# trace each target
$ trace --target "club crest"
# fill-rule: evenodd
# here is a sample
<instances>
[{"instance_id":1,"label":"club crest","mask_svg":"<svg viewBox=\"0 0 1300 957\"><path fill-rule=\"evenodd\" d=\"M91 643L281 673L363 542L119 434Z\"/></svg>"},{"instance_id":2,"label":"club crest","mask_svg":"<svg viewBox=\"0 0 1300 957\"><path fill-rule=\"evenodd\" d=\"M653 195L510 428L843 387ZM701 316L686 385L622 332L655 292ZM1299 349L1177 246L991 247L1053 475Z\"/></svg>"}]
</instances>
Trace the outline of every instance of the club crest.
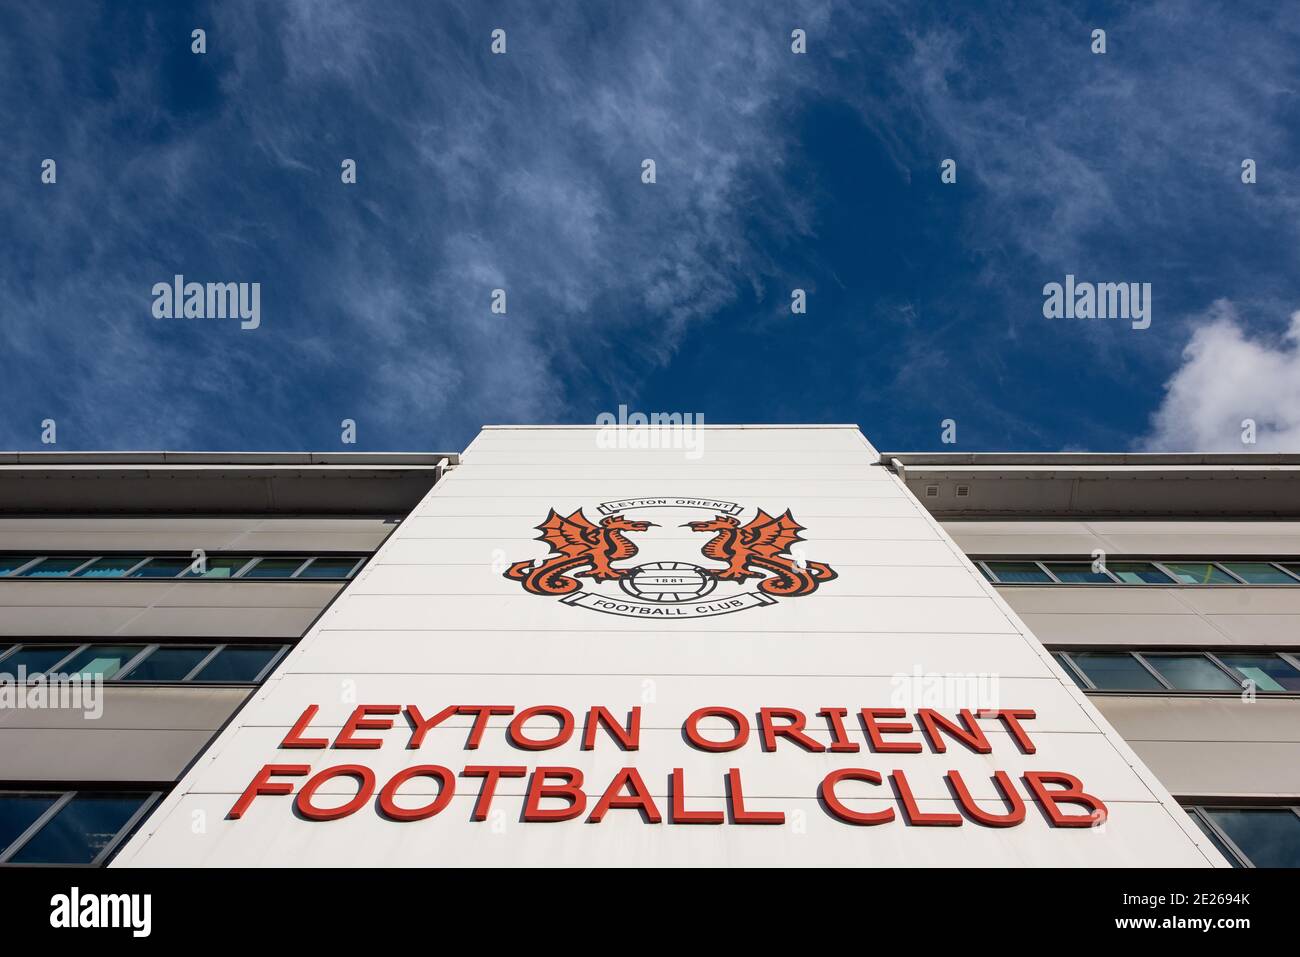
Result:
<instances>
[{"instance_id":1,"label":"club crest","mask_svg":"<svg viewBox=\"0 0 1300 957\"><path fill-rule=\"evenodd\" d=\"M515 561L503 574L534 595L558 597L564 604L632 617L661 619L714 616L774 604L778 599L809 595L838 575L827 563L805 560L799 547L804 529L787 509L776 516L759 507L743 522L744 507L734 503L708 499L678 498L641 498L598 504L599 519L593 522L580 507L566 516L552 508L537 530L550 551L544 559ZM712 518L698 518L700 509L712 512Z\"/></svg>"}]
</instances>

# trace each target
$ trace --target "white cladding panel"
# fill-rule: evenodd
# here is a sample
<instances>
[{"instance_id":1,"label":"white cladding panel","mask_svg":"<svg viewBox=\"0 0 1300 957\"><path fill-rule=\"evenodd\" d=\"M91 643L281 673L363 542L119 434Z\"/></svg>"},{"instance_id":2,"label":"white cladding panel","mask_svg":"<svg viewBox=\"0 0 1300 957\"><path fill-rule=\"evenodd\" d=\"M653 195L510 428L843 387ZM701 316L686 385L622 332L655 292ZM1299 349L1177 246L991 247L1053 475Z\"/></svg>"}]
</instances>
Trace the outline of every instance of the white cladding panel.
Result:
<instances>
[{"instance_id":1,"label":"white cladding panel","mask_svg":"<svg viewBox=\"0 0 1300 957\"><path fill-rule=\"evenodd\" d=\"M118 856L115 865L788 865L1223 866L1225 862L936 523L924 512L854 427L745 427L654 433L662 448L638 446L638 434L574 428L485 428L455 468L408 517ZM258 795L240 820L226 818L233 803L265 764L365 765L382 783L412 765L564 766L582 771L590 811L619 768L635 766L665 821L652 824L634 809L611 809L600 823L525 821L521 812L530 778L503 778L486 821L470 820L481 779L458 777L455 797L435 816L414 823L388 820L371 800L340 820L314 821L295 813L293 796ZM278 748L306 707L320 707L305 734L333 739L359 704L416 705L426 718L453 705L560 706L577 716L575 736L552 750L522 750L508 739L509 714L492 716L472 750L473 716L456 714L432 728L420 749L410 749L407 714L395 716L393 729L356 732L384 742L377 750ZM818 785L831 770L852 767L903 772L923 813L957 813L944 773L957 770L985 811L1005 812L991 776L1005 770L1028 807L1024 822L1012 827L912 825L892 788L847 781L836 792L847 806L864 811L896 809L895 821L853 827L832 816L818 799ZM983 755L954 740L939 754L919 732L886 734L885 740L923 743L920 754L876 751L856 712L891 707L934 709L952 719L963 708L1030 708L1037 714L1023 723L1037 750L1025 754L1001 721L980 719L993 751ZM1104 827L1053 828L1020 777L1031 771L1069 772L1110 809ZM579 534L574 565L547 577L562 548L537 539L551 508L592 521L644 522L612 538L593 531L612 578L574 575L603 569ZM739 768L748 809L786 813L780 826L670 824L670 774L682 769L682 797L690 810L725 810L728 769ZM764 707L799 709L814 740L831 741L821 708L845 708L846 739L857 752L810 752L783 738L764 750L756 716ZM692 746L681 729L690 712L709 705L734 708L755 727L740 749L716 754ZM640 747L623 751L601 730L592 750L580 748L585 715L599 704L623 723L640 707ZM337 807L357 791L353 779L335 776L316 792L317 807ZM782 537L782 526L742 532L760 508L775 519L789 509L803 540ZM401 789L400 806L427 804L438 789L430 778L415 777ZM699 724L705 739L726 740L732 724L717 717ZM523 727L535 739L552 735L558 722L540 715ZM308 776L277 778L299 790Z\"/></svg>"}]
</instances>

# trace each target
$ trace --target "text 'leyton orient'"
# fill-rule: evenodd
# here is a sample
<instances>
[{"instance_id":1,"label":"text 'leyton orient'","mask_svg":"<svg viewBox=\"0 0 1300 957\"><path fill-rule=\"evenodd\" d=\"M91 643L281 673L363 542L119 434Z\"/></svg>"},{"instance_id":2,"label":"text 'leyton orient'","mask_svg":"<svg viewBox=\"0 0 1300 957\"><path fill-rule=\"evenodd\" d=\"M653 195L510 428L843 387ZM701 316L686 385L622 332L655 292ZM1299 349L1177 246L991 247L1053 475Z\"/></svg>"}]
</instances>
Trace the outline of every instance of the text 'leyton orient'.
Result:
<instances>
[{"instance_id":1,"label":"text 'leyton orient'","mask_svg":"<svg viewBox=\"0 0 1300 957\"><path fill-rule=\"evenodd\" d=\"M295 796L294 808L306 820L323 822L347 818L371 802L378 787L377 813L395 822L420 821L442 813L456 796L458 779L478 783L471 821L486 821L501 781L527 777L522 816L528 822L601 821L612 810L636 811L645 823L660 824L666 819L654 794L667 804L669 824L784 824L785 811L746 804L740 768L726 769L723 807L686 806L686 782L683 768L663 769L665 787L651 788L636 766L624 766L593 790L578 767L499 764L464 765L458 773L441 764L418 764L401 769L380 785L374 769L362 763L335 764L316 771L305 763L264 764L227 815L240 820L258 796L294 794L294 785L283 778L308 778ZM386 740L366 733L395 731L397 714L404 717L409 728L406 749L421 750L430 731L452 718L471 718L464 750L478 749L493 717L513 716L500 731L510 748L532 753L569 745L577 730L573 712L560 706L451 705L426 718L417 705L359 705L333 739L312 734L311 723L320 706L308 705L280 744L280 749L328 749L369 751L381 748ZM992 774L1001 805L991 810L977 804L960 772L951 769L943 776L951 792L952 811L923 811L903 770L885 773L857 764L825 773L814 796L831 817L850 825L882 825L896 820L894 807L866 811L847 802L892 796L911 826L961 826L966 820L987 827L1013 827L1025 821L1025 804L1005 770ZM1023 756L1037 751L1021 722L1036 717L1032 709L961 710L949 718L932 709L917 709L913 725L902 708L859 708L857 715L872 753L897 755L947 752L948 740L977 754L990 754L993 748L980 721L997 721ZM818 737L810 731L808 716L794 708L764 707L756 715L761 749L770 753L782 746L812 753L857 753L861 747L848 733L846 707L822 707L815 713ZM1058 770L1024 770L1022 777L1027 792L1053 827L1091 827L1105 822L1107 808L1074 775ZM713 753L739 751L749 743L752 728L748 715L728 707L708 706L692 711L680 728L690 748ZM641 741L641 708L633 707L623 723L605 706L592 706L585 715L579 750L595 750L598 739L625 752L638 751ZM437 783L437 795L421 804L396 803L402 785L420 778ZM352 779L358 790L341 804L318 801L318 790L338 778ZM702 722L730 724L729 737L712 739L701 733ZM556 723L554 732L539 738L524 725L536 718ZM1085 813L1064 813L1062 804L1086 808Z\"/></svg>"}]
</instances>

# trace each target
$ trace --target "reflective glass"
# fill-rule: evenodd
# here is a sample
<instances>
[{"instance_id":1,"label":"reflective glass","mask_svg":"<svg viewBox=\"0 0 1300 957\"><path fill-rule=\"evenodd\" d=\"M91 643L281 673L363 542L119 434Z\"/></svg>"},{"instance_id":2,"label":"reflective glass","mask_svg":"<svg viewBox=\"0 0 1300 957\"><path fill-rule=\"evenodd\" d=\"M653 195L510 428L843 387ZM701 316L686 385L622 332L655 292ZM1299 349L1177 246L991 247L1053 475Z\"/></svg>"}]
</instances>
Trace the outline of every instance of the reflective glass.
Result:
<instances>
[{"instance_id":1,"label":"reflective glass","mask_svg":"<svg viewBox=\"0 0 1300 957\"><path fill-rule=\"evenodd\" d=\"M1244 677L1255 682L1256 691L1271 692L1291 691L1300 693L1300 671L1284 659L1276 655L1264 654L1230 654L1217 654L1221 661L1240 672Z\"/></svg>"},{"instance_id":2,"label":"reflective glass","mask_svg":"<svg viewBox=\"0 0 1300 957\"><path fill-rule=\"evenodd\" d=\"M212 650L212 646L195 648L158 647L121 679L127 681L182 681Z\"/></svg>"},{"instance_id":3,"label":"reflective glass","mask_svg":"<svg viewBox=\"0 0 1300 957\"><path fill-rule=\"evenodd\" d=\"M1134 584L1144 583L1153 584L1170 584L1173 580L1153 564L1149 562L1115 562L1107 564L1108 570L1123 582Z\"/></svg>"},{"instance_id":4,"label":"reflective glass","mask_svg":"<svg viewBox=\"0 0 1300 957\"><path fill-rule=\"evenodd\" d=\"M90 864L122 829L147 798L145 794L132 794L83 792L78 794L66 805L9 860L13 863Z\"/></svg>"},{"instance_id":5,"label":"reflective glass","mask_svg":"<svg viewBox=\"0 0 1300 957\"><path fill-rule=\"evenodd\" d=\"M1112 583L1112 579L1106 573L1093 571L1092 563L1045 563L1050 571L1063 583Z\"/></svg>"},{"instance_id":6,"label":"reflective glass","mask_svg":"<svg viewBox=\"0 0 1300 957\"><path fill-rule=\"evenodd\" d=\"M128 662L143 650L144 645L92 646L84 649L60 668L60 672L72 675L99 676L106 680L112 679Z\"/></svg>"},{"instance_id":7,"label":"reflective glass","mask_svg":"<svg viewBox=\"0 0 1300 957\"><path fill-rule=\"evenodd\" d=\"M1034 562L987 562L988 567L1001 583L1051 583L1051 577Z\"/></svg>"},{"instance_id":8,"label":"reflective glass","mask_svg":"<svg viewBox=\"0 0 1300 957\"><path fill-rule=\"evenodd\" d=\"M1223 562L1222 565L1234 574L1251 584L1297 584L1297 579L1269 563L1263 562Z\"/></svg>"},{"instance_id":9,"label":"reflective glass","mask_svg":"<svg viewBox=\"0 0 1300 957\"><path fill-rule=\"evenodd\" d=\"M1235 579L1211 563L1164 562L1164 567L1174 574L1179 581L1185 584L1232 584L1236 583Z\"/></svg>"},{"instance_id":10,"label":"reflective glass","mask_svg":"<svg viewBox=\"0 0 1300 957\"><path fill-rule=\"evenodd\" d=\"M279 646L269 647L245 647L227 646L208 663L194 680L222 682L254 682L257 677L279 650Z\"/></svg>"},{"instance_id":11,"label":"reflective glass","mask_svg":"<svg viewBox=\"0 0 1300 957\"><path fill-rule=\"evenodd\" d=\"M1247 809L1208 809L1208 814L1256 867L1300 867L1300 818L1293 810L1282 808L1251 808Z\"/></svg>"},{"instance_id":12,"label":"reflective glass","mask_svg":"<svg viewBox=\"0 0 1300 957\"><path fill-rule=\"evenodd\" d=\"M1072 654L1071 658L1099 690L1156 690L1162 687L1157 679L1131 654L1082 652Z\"/></svg>"},{"instance_id":13,"label":"reflective glass","mask_svg":"<svg viewBox=\"0 0 1300 957\"><path fill-rule=\"evenodd\" d=\"M1207 656L1195 654L1143 654L1146 659L1175 689L1193 691L1227 690L1234 691L1240 690L1240 684L1220 669Z\"/></svg>"}]
</instances>

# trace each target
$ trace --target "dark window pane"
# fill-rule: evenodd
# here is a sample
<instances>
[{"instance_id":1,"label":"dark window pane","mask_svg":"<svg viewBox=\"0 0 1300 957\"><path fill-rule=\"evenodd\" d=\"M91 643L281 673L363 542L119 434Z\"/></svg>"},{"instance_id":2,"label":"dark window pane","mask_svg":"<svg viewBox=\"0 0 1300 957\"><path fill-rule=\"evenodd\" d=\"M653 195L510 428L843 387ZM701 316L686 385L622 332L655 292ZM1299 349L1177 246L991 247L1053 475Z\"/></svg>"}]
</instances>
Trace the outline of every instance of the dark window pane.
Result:
<instances>
[{"instance_id":1,"label":"dark window pane","mask_svg":"<svg viewBox=\"0 0 1300 957\"><path fill-rule=\"evenodd\" d=\"M1296 584L1297 580L1268 562L1225 562L1221 565L1250 584Z\"/></svg>"},{"instance_id":2,"label":"dark window pane","mask_svg":"<svg viewBox=\"0 0 1300 957\"><path fill-rule=\"evenodd\" d=\"M1267 654L1221 654L1217 656L1226 664L1235 669L1246 678L1254 681L1256 690L1263 692L1300 691L1300 671L1279 656Z\"/></svg>"},{"instance_id":3,"label":"dark window pane","mask_svg":"<svg viewBox=\"0 0 1300 957\"><path fill-rule=\"evenodd\" d=\"M184 648L162 647L156 649L121 679L128 681L181 681L213 650L210 646L205 648Z\"/></svg>"},{"instance_id":4,"label":"dark window pane","mask_svg":"<svg viewBox=\"0 0 1300 957\"><path fill-rule=\"evenodd\" d=\"M987 565L996 576L999 582L1006 583L1050 583L1051 579L1036 563L1028 562L988 562Z\"/></svg>"},{"instance_id":5,"label":"dark window pane","mask_svg":"<svg viewBox=\"0 0 1300 957\"><path fill-rule=\"evenodd\" d=\"M180 577L187 578L232 578L250 559L244 555L237 557L209 557L206 561L206 570L201 572L194 571L187 566L186 570Z\"/></svg>"},{"instance_id":6,"label":"dark window pane","mask_svg":"<svg viewBox=\"0 0 1300 957\"><path fill-rule=\"evenodd\" d=\"M1108 570L1123 582L1136 584L1140 583L1167 584L1172 583L1172 579L1153 564L1148 562L1115 562L1107 564Z\"/></svg>"},{"instance_id":7,"label":"dark window pane","mask_svg":"<svg viewBox=\"0 0 1300 957\"><path fill-rule=\"evenodd\" d=\"M1188 584L1233 584L1237 582L1232 577L1211 563L1199 563L1165 562L1164 566L1172 572L1181 583Z\"/></svg>"},{"instance_id":8,"label":"dark window pane","mask_svg":"<svg viewBox=\"0 0 1300 957\"><path fill-rule=\"evenodd\" d=\"M1190 654L1143 654L1147 661L1176 689L1193 691L1214 690L1240 690L1240 684L1226 674L1204 655Z\"/></svg>"},{"instance_id":9,"label":"dark window pane","mask_svg":"<svg viewBox=\"0 0 1300 957\"><path fill-rule=\"evenodd\" d=\"M6 554L0 556L0 575L6 575L32 560L34 556L29 554Z\"/></svg>"},{"instance_id":10,"label":"dark window pane","mask_svg":"<svg viewBox=\"0 0 1300 957\"><path fill-rule=\"evenodd\" d=\"M1244 866L1238 858L1198 814L1188 808L1188 813L1197 826L1220 852L1231 864L1235 868L1240 868Z\"/></svg>"},{"instance_id":11,"label":"dark window pane","mask_svg":"<svg viewBox=\"0 0 1300 957\"><path fill-rule=\"evenodd\" d=\"M92 677L96 675L102 676L105 680L112 679L124 665L143 650L143 645L125 645L121 646L90 646L76 655L59 670L64 673Z\"/></svg>"},{"instance_id":12,"label":"dark window pane","mask_svg":"<svg viewBox=\"0 0 1300 957\"><path fill-rule=\"evenodd\" d=\"M1132 655L1124 654L1083 652L1071 654L1072 659L1088 677L1099 690L1159 690L1162 686Z\"/></svg>"},{"instance_id":13,"label":"dark window pane","mask_svg":"<svg viewBox=\"0 0 1300 957\"><path fill-rule=\"evenodd\" d=\"M76 578L121 578L133 567L141 561L142 556L136 555L117 555L100 557L78 572Z\"/></svg>"},{"instance_id":14,"label":"dark window pane","mask_svg":"<svg viewBox=\"0 0 1300 957\"><path fill-rule=\"evenodd\" d=\"M305 558L262 558L250 569L240 577L250 579L286 579L291 577L306 560Z\"/></svg>"},{"instance_id":15,"label":"dark window pane","mask_svg":"<svg viewBox=\"0 0 1300 957\"><path fill-rule=\"evenodd\" d=\"M990 581L994 580L992 575L981 565L977 563L975 566L980 573L983 577Z\"/></svg>"},{"instance_id":16,"label":"dark window pane","mask_svg":"<svg viewBox=\"0 0 1300 957\"><path fill-rule=\"evenodd\" d=\"M42 673L73 652L77 646L69 645L54 646L50 645L27 645L4 659L0 664L0 672L14 677L15 681L20 667L25 667L28 676Z\"/></svg>"},{"instance_id":17,"label":"dark window pane","mask_svg":"<svg viewBox=\"0 0 1300 957\"><path fill-rule=\"evenodd\" d=\"M121 830L146 799L147 795L82 792L78 794L9 860L14 863L90 864Z\"/></svg>"},{"instance_id":18,"label":"dark window pane","mask_svg":"<svg viewBox=\"0 0 1300 957\"><path fill-rule=\"evenodd\" d=\"M1084 683L1073 670L1067 661L1064 655L1057 653L1053 653L1053 657L1074 683L1082 689L1087 690Z\"/></svg>"},{"instance_id":19,"label":"dark window pane","mask_svg":"<svg viewBox=\"0 0 1300 957\"><path fill-rule=\"evenodd\" d=\"M357 558L317 558L299 575L300 579L346 578L357 562Z\"/></svg>"},{"instance_id":20,"label":"dark window pane","mask_svg":"<svg viewBox=\"0 0 1300 957\"><path fill-rule=\"evenodd\" d=\"M1092 563L1046 563L1050 571L1061 581L1065 583L1112 583L1112 579L1104 573L1092 571Z\"/></svg>"},{"instance_id":21,"label":"dark window pane","mask_svg":"<svg viewBox=\"0 0 1300 957\"><path fill-rule=\"evenodd\" d=\"M279 650L281 646L231 647L224 648L197 676L195 680L204 681L237 682L253 682Z\"/></svg>"},{"instance_id":22,"label":"dark window pane","mask_svg":"<svg viewBox=\"0 0 1300 957\"><path fill-rule=\"evenodd\" d=\"M191 564L192 559L176 558L155 558L149 560L146 564L132 572L129 577L134 578L174 578Z\"/></svg>"},{"instance_id":23,"label":"dark window pane","mask_svg":"<svg viewBox=\"0 0 1300 957\"><path fill-rule=\"evenodd\" d=\"M1300 867L1300 817L1289 809L1271 808L1246 809L1209 809L1208 814L1256 867Z\"/></svg>"},{"instance_id":24,"label":"dark window pane","mask_svg":"<svg viewBox=\"0 0 1300 957\"><path fill-rule=\"evenodd\" d=\"M38 578L67 577L76 568L85 563L93 556L75 556L73 557L48 557L42 560L35 565L19 573L17 577Z\"/></svg>"},{"instance_id":25,"label":"dark window pane","mask_svg":"<svg viewBox=\"0 0 1300 957\"><path fill-rule=\"evenodd\" d=\"M8 793L0 793L0 853L2 853L55 802L60 795L54 794Z\"/></svg>"}]
</instances>

